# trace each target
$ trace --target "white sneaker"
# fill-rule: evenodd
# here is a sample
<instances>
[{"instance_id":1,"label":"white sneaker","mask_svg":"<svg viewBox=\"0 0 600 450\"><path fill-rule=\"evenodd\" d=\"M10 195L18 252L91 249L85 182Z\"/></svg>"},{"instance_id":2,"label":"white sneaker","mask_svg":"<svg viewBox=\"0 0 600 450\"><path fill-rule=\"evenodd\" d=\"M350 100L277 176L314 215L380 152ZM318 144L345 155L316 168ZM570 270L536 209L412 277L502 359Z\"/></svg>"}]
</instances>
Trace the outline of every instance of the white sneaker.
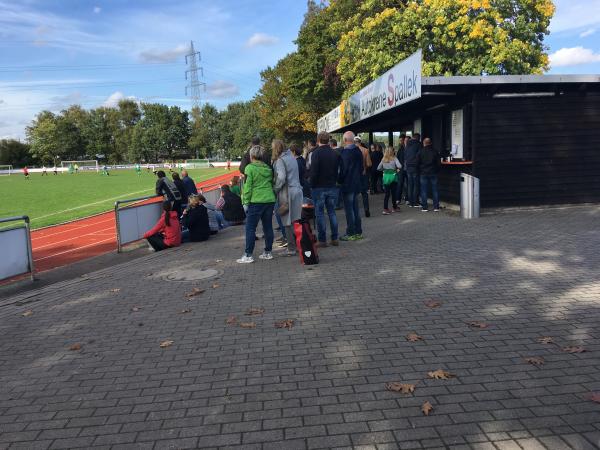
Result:
<instances>
[{"instance_id":1,"label":"white sneaker","mask_svg":"<svg viewBox=\"0 0 600 450\"><path fill-rule=\"evenodd\" d=\"M273 259L273 256L271 252L263 252L259 257L260 259L265 260L269 260Z\"/></svg>"},{"instance_id":2,"label":"white sneaker","mask_svg":"<svg viewBox=\"0 0 600 450\"><path fill-rule=\"evenodd\" d=\"M244 255L239 259L236 260L237 263L244 264L252 263L254 262L254 258L251 256Z\"/></svg>"}]
</instances>

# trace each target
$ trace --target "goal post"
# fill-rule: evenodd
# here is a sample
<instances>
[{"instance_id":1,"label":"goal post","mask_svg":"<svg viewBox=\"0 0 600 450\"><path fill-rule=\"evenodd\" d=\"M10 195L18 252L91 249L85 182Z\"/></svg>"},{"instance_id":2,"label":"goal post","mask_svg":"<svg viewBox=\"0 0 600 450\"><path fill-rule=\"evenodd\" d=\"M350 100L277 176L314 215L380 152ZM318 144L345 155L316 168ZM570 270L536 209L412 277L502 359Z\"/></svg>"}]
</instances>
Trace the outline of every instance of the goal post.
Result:
<instances>
[{"instance_id":1,"label":"goal post","mask_svg":"<svg viewBox=\"0 0 600 450\"><path fill-rule=\"evenodd\" d=\"M84 171L88 171L92 170L98 172L99 172L99 167L98 160L83 160L81 161L61 161L61 167L65 168L69 168L71 165L74 169L76 165L78 169Z\"/></svg>"},{"instance_id":2,"label":"goal post","mask_svg":"<svg viewBox=\"0 0 600 450\"><path fill-rule=\"evenodd\" d=\"M0 176L8 176L12 174L13 172L13 166L11 165L0 165Z\"/></svg>"},{"instance_id":3,"label":"goal post","mask_svg":"<svg viewBox=\"0 0 600 450\"><path fill-rule=\"evenodd\" d=\"M208 168L210 167L210 163L209 159L187 159L185 163L185 167L191 169Z\"/></svg>"}]
</instances>

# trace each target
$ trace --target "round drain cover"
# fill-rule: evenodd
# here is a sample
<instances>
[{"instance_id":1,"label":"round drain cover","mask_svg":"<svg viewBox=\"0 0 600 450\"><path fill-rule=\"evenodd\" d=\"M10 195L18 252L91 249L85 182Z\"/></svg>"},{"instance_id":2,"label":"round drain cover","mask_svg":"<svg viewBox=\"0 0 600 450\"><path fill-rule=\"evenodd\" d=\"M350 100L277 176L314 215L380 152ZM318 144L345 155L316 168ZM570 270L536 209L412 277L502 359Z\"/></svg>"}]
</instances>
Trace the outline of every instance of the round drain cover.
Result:
<instances>
[{"instance_id":1,"label":"round drain cover","mask_svg":"<svg viewBox=\"0 0 600 450\"><path fill-rule=\"evenodd\" d=\"M204 280L216 277L221 274L219 270L213 269L190 268L186 269L179 269L167 271L162 272L156 275L168 281L195 281Z\"/></svg>"}]
</instances>

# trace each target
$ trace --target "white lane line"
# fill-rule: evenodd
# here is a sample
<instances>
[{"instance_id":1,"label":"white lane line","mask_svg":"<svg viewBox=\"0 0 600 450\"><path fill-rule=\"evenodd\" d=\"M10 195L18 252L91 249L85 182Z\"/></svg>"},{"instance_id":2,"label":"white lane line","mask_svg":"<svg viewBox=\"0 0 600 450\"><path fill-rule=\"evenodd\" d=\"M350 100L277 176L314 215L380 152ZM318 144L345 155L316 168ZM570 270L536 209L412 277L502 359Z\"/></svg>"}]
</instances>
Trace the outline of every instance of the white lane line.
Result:
<instances>
[{"instance_id":1,"label":"white lane line","mask_svg":"<svg viewBox=\"0 0 600 450\"><path fill-rule=\"evenodd\" d=\"M36 252L40 250L48 247L52 247L59 244L83 238L87 236L92 236L97 232L103 232L113 229L111 228L104 228L104 229L93 231L92 232L81 235L74 236L67 239L65 239L58 241L54 241L51 243L34 248L33 251ZM112 233L113 237L116 234Z\"/></svg>"},{"instance_id":2,"label":"white lane line","mask_svg":"<svg viewBox=\"0 0 600 450\"><path fill-rule=\"evenodd\" d=\"M73 226L58 232L49 234L45 234L37 236L32 236L32 241L42 239L66 233L69 233L79 229L88 227L93 226L107 222L111 222L114 223L114 218L112 217L105 220L94 222L91 224ZM35 233L35 229L34 231L35 235L40 233Z\"/></svg>"},{"instance_id":3,"label":"white lane line","mask_svg":"<svg viewBox=\"0 0 600 450\"><path fill-rule=\"evenodd\" d=\"M64 254L83 249L88 247L92 247L98 245L102 243L107 242L114 240L114 238L109 238L111 239L107 239L90 244L83 246L64 251L54 254L37 259L34 259L34 262L38 262L46 259L55 257Z\"/></svg>"}]
</instances>

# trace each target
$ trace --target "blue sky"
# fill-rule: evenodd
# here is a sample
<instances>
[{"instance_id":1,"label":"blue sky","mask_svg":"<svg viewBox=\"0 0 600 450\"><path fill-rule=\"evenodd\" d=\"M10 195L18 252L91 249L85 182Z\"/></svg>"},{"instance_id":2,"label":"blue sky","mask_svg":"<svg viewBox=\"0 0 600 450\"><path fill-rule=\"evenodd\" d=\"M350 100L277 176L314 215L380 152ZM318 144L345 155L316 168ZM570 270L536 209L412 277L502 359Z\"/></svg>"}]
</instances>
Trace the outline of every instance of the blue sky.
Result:
<instances>
[{"instance_id":1,"label":"blue sky","mask_svg":"<svg viewBox=\"0 0 600 450\"><path fill-rule=\"evenodd\" d=\"M208 85L202 99L223 108L230 102L253 98L260 85L260 71L294 49L293 40L302 21L306 5L305 0L136 0L0 0L0 138L10 137L23 138L25 127L41 109L57 111L75 102L87 108L115 104L119 99L129 97L143 101L154 101L189 108L190 102L185 96L184 57L191 39L202 54L203 81ZM600 0L555 0L557 12L551 26L551 34L547 39L553 63L550 73L583 73L600 74Z\"/></svg>"}]
</instances>

